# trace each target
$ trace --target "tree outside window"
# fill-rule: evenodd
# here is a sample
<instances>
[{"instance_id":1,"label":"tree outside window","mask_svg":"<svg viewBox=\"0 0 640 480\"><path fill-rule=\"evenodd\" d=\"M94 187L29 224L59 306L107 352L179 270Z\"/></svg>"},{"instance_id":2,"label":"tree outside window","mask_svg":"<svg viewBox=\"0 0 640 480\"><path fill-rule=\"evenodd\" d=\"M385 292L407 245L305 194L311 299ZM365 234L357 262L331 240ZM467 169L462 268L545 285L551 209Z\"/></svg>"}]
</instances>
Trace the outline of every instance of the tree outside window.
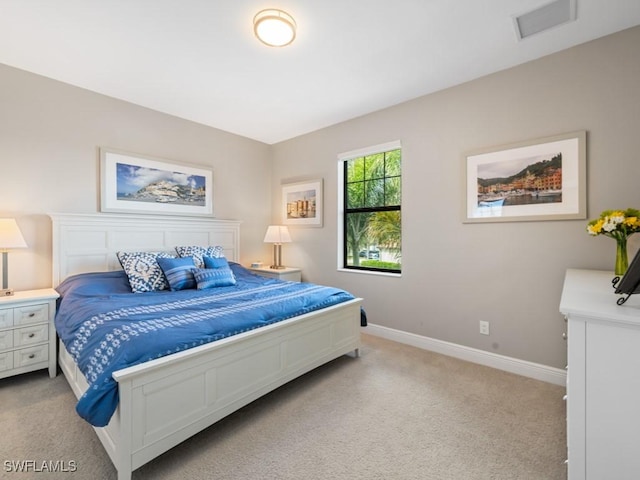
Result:
<instances>
[{"instance_id":1,"label":"tree outside window","mask_svg":"<svg viewBox=\"0 0 640 480\"><path fill-rule=\"evenodd\" d=\"M392 272L401 273L401 149L396 149L353 158L344 161L344 255L344 268Z\"/></svg>"}]
</instances>

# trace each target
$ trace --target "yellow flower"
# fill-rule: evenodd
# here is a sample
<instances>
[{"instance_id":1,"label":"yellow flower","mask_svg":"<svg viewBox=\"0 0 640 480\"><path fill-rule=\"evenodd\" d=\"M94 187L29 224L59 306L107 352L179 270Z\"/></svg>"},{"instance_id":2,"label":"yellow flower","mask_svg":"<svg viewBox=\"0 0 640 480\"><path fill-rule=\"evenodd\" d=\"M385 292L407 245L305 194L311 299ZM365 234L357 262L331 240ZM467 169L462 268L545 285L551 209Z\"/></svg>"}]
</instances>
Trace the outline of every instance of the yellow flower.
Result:
<instances>
[{"instance_id":1,"label":"yellow flower","mask_svg":"<svg viewBox=\"0 0 640 480\"><path fill-rule=\"evenodd\" d=\"M627 219L626 217L624 221L625 225L626 225L630 227L635 227L639 225L637 217L628 217Z\"/></svg>"},{"instance_id":2,"label":"yellow flower","mask_svg":"<svg viewBox=\"0 0 640 480\"><path fill-rule=\"evenodd\" d=\"M617 239L624 239L633 234L640 231L640 210L629 208L625 210L606 210L602 212L599 218L589 221L587 225L587 231L590 235L595 236L602 234Z\"/></svg>"},{"instance_id":3,"label":"yellow flower","mask_svg":"<svg viewBox=\"0 0 640 480\"><path fill-rule=\"evenodd\" d=\"M591 224L587 226L587 229L590 235L597 235L601 233L603 224L604 224L604 220L602 219L598 219L595 223L591 225Z\"/></svg>"}]
</instances>

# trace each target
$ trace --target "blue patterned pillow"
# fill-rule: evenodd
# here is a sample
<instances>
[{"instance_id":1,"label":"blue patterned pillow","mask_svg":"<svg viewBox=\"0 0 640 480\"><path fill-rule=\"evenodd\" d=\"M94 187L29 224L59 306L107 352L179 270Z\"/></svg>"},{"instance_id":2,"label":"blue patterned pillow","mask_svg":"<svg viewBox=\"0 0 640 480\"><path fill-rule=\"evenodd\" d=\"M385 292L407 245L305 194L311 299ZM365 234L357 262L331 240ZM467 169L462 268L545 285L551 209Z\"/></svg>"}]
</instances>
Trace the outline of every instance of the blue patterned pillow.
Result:
<instances>
[{"instance_id":1,"label":"blue patterned pillow","mask_svg":"<svg viewBox=\"0 0 640 480\"><path fill-rule=\"evenodd\" d=\"M200 246L175 246L176 251L180 257L193 257L194 264L198 268L204 268L203 256L219 258L220 257L224 257L224 251L222 246L210 246L206 247Z\"/></svg>"},{"instance_id":2,"label":"blue patterned pillow","mask_svg":"<svg viewBox=\"0 0 640 480\"><path fill-rule=\"evenodd\" d=\"M168 289L168 285L164 275L157 261L158 258L175 258L165 252L117 252L117 256L128 278L133 293L141 293Z\"/></svg>"},{"instance_id":3,"label":"blue patterned pillow","mask_svg":"<svg viewBox=\"0 0 640 480\"><path fill-rule=\"evenodd\" d=\"M182 258L158 258L157 261L165 276L171 290L175 291L187 289L192 289L196 288L196 282L192 271L195 266L192 257L184 257Z\"/></svg>"},{"instance_id":4,"label":"blue patterned pillow","mask_svg":"<svg viewBox=\"0 0 640 480\"><path fill-rule=\"evenodd\" d=\"M231 286L236 284L235 276L229 267L221 267L223 268L203 269L193 269L193 274L197 283L197 289L199 290L217 287Z\"/></svg>"}]
</instances>

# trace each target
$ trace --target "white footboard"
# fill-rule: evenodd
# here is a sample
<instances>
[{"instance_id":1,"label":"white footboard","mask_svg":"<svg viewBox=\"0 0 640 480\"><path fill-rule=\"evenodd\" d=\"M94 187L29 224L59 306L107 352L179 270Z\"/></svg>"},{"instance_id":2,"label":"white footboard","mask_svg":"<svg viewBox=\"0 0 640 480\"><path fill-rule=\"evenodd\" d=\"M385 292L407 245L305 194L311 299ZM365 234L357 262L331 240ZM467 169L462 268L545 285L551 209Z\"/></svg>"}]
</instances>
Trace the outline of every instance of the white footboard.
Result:
<instances>
[{"instance_id":1,"label":"white footboard","mask_svg":"<svg viewBox=\"0 0 640 480\"><path fill-rule=\"evenodd\" d=\"M117 470L119 480L131 479L131 472L200 431L254 400L301 375L348 352L358 352L360 345L360 298L341 304L132 367L115 372L113 376L119 384L120 405L108 427L95 429ZM60 365L77 397L86 389L86 382L61 344Z\"/></svg>"}]
</instances>

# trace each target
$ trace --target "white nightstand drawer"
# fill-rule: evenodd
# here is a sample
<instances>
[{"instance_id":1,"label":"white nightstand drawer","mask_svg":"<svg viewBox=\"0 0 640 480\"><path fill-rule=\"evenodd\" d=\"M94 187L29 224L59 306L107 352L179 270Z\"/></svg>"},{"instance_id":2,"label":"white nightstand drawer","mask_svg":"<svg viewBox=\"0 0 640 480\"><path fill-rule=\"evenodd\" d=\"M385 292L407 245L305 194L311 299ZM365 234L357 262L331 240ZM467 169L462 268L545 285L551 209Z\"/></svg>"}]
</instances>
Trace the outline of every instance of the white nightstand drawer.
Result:
<instances>
[{"instance_id":1,"label":"white nightstand drawer","mask_svg":"<svg viewBox=\"0 0 640 480\"><path fill-rule=\"evenodd\" d=\"M49 319L49 315L48 304L40 304L36 305L32 305L14 308L14 324L19 325L35 323L46 323Z\"/></svg>"},{"instance_id":2,"label":"white nightstand drawer","mask_svg":"<svg viewBox=\"0 0 640 480\"><path fill-rule=\"evenodd\" d=\"M13 358L14 360L13 352L6 352L8 353L4 353L0 354L0 372L7 370L9 370L13 368Z\"/></svg>"},{"instance_id":3,"label":"white nightstand drawer","mask_svg":"<svg viewBox=\"0 0 640 480\"><path fill-rule=\"evenodd\" d=\"M0 309L0 328L9 327L13 326L13 308L8 308L10 309Z\"/></svg>"},{"instance_id":4,"label":"white nightstand drawer","mask_svg":"<svg viewBox=\"0 0 640 480\"><path fill-rule=\"evenodd\" d=\"M301 269L294 267L287 267L280 269L272 269L268 267L263 267L259 268L251 268L252 272L267 278L273 278L286 281L301 282Z\"/></svg>"},{"instance_id":5,"label":"white nightstand drawer","mask_svg":"<svg viewBox=\"0 0 640 480\"><path fill-rule=\"evenodd\" d=\"M55 302L59 295L53 288L35 290L17 291L13 295L0 297L0 379L40 369L47 368L51 378L55 377L57 371L55 342L56 338L53 322L55 313Z\"/></svg>"},{"instance_id":6,"label":"white nightstand drawer","mask_svg":"<svg viewBox=\"0 0 640 480\"><path fill-rule=\"evenodd\" d=\"M14 329L14 345L17 347L31 345L44 342L48 340L48 332L49 328L48 324L43 324L21 328Z\"/></svg>"},{"instance_id":7,"label":"white nightstand drawer","mask_svg":"<svg viewBox=\"0 0 640 480\"><path fill-rule=\"evenodd\" d=\"M8 349L13 347L14 341L13 332L12 330L9 330L5 331L0 331L0 351Z\"/></svg>"},{"instance_id":8,"label":"white nightstand drawer","mask_svg":"<svg viewBox=\"0 0 640 480\"><path fill-rule=\"evenodd\" d=\"M13 352L14 356L14 368L24 367L29 365L48 361L48 351L49 345L45 344L39 346L17 350Z\"/></svg>"}]
</instances>

